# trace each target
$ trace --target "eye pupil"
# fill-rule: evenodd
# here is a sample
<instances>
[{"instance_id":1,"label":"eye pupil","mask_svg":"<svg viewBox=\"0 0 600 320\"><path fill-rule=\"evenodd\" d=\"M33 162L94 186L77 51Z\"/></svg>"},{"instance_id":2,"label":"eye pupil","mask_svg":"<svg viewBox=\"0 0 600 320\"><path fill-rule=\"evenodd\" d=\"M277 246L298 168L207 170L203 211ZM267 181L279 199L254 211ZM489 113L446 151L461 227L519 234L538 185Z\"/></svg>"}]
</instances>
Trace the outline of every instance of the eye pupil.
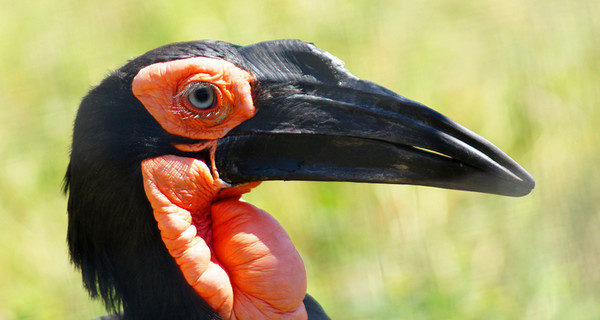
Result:
<instances>
[{"instance_id":1,"label":"eye pupil","mask_svg":"<svg viewBox=\"0 0 600 320\"><path fill-rule=\"evenodd\" d=\"M210 91L206 88L201 88L203 89L196 90L194 93L195 100L199 102L205 102L209 100L210 94L208 91Z\"/></svg>"},{"instance_id":2,"label":"eye pupil","mask_svg":"<svg viewBox=\"0 0 600 320\"><path fill-rule=\"evenodd\" d=\"M197 86L197 87L192 89L190 93L187 96L187 98L192 107L201 110L206 110L212 108L215 104L216 98L214 88L208 84L204 83Z\"/></svg>"}]
</instances>

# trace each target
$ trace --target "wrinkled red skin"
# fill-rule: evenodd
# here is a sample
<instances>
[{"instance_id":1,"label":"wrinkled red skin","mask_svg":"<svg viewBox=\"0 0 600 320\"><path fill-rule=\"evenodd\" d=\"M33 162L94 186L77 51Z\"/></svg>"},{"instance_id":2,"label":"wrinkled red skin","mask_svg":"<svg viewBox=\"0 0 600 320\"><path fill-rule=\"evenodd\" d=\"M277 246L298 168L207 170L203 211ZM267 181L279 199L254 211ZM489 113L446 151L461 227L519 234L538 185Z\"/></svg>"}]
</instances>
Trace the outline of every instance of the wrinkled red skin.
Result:
<instances>
[{"instance_id":1,"label":"wrinkled red skin","mask_svg":"<svg viewBox=\"0 0 600 320\"><path fill-rule=\"evenodd\" d=\"M179 266L187 281L197 293L226 319L307 319L307 314L302 301L306 292L306 274L302 260L287 234L275 219L267 213L241 200L241 195L259 184L252 184L222 190L223 183L214 179L208 166L199 160L168 155L146 160L142 164L145 191L150 202L164 243Z\"/></svg>"},{"instance_id":2,"label":"wrinkled red skin","mask_svg":"<svg viewBox=\"0 0 600 320\"><path fill-rule=\"evenodd\" d=\"M174 144L177 149L186 152L210 150L211 157L209 165L200 160L169 155L143 161L142 168L145 191L150 202L165 246L180 268L186 280L205 301L226 319L306 319L307 315L303 301L306 291L306 274L302 260L285 231L268 213L240 200L241 195L257 185L257 183L231 188L219 178L213 159L217 141L233 128L256 114L251 92L252 75L225 60L201 57L196 57L153 64L141 69L132 82L132 91L163 129L171 134L204 141L196 144ZM187 98L185 89L195 82L209 83L217 90L215 106L207 110L194 109Z\"/></svg>"}]
</instances>

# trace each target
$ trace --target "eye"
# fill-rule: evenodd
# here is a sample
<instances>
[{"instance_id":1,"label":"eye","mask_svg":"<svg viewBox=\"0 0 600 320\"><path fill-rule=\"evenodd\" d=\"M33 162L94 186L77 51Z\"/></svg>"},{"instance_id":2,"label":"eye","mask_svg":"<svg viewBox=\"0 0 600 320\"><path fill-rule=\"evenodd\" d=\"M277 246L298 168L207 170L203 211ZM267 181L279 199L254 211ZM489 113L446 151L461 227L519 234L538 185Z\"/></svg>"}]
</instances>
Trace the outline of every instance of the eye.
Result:
<instances>
[{"instance_id":1,"label":"eye","mask_svg":"<svg viewBox=\"0 0 600 320\"><path fill-rule=\"evenodd\" d=\"M190 85L187 90L186 96L189 103L193 108L200 110L207 110L213 108L217 103L218 89L213 85L209 83L203 82L198 82Z\"/></svg>"}]
</instances>

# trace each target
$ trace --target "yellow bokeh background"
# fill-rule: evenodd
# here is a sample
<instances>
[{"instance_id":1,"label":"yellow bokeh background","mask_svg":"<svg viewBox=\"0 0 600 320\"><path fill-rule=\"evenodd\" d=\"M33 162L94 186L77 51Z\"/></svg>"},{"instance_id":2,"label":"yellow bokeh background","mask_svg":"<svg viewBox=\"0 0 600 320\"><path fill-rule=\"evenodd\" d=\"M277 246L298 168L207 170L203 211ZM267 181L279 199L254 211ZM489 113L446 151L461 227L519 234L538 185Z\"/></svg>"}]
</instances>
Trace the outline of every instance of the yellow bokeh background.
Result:
<instances>
[{"instance_id":1,"label":"yellow bokeh background","mask_svg":"<svg viewBox=\"0 0 600 320\"><path fill-rule=\"evenodd\" d=\"M373 1L309 0L303 1L232 0L216 1L74 1L0 1L0 187L0 319L89 319L105 314L101 302L88 299L76 270L70 265L66 245L66 200L60 189L67 162L72 124L79 102L89 88L127 60L160 45L178 41L218 39L245 45L269 39L296 38L313 43L342 59L350 71L436 109L493 142L525 167L537 180L536 190L522 199L422 187L339 183L269 182L254 190L246 199L273 214L287 230L304 258L308 273L309 291L335 319L600 319L600 39L600 2L584 0L467 1L455 0L408 1L389 0Z\"/></svg>"}]
</instances>

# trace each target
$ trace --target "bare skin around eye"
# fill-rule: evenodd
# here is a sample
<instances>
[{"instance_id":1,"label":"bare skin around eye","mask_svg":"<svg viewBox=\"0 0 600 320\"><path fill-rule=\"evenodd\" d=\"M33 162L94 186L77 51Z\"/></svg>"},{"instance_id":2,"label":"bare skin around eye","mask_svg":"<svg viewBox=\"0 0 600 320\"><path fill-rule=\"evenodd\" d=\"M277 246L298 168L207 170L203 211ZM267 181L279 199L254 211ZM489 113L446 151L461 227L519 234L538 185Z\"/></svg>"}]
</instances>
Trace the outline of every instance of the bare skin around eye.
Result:
<instances>
[{"instance_id":1,"label":"bare skin around eye","mask_svg":"<svg viewBox=\"0 0 600 320\"><path fill-rule=\"evenodd\" d=\"M169 133L194 139L210 140L221 138L230 130L242 122L252 117L255 112L251 91L251 85L254 79L248 72L239 68L228 61L202 57L196 57L153 64L141 69L132 82L132 90L134 94L142 103L148 111L160 124ZM186 98L180 94L189 84L195 82L204 82L212 84L218 90L219 102L217 109L209 111L220 115L216 117L212 117L198 110L190 110L183 101L179 101L176 97Z\"/></svg>"},{"instance_id":2,"label":"bare skin around eye","mask_svg":"<svg viewBox=\"0 0 600 320\"><path fill-rule=\"evenodd\" d=\"M195 290L202 297L226 319L307 319L306 311L302 301L306 292L306 274L302 260L287 234L275 219L266 212L240 200L241 194L250 190L248 186L230 189L220 189L213 179L208 167L200 160L169 155L143 161L142 166L146 193L151 203L164 242L170 253L177 262L187 281Z\"/></svg>"}]
</instances>

